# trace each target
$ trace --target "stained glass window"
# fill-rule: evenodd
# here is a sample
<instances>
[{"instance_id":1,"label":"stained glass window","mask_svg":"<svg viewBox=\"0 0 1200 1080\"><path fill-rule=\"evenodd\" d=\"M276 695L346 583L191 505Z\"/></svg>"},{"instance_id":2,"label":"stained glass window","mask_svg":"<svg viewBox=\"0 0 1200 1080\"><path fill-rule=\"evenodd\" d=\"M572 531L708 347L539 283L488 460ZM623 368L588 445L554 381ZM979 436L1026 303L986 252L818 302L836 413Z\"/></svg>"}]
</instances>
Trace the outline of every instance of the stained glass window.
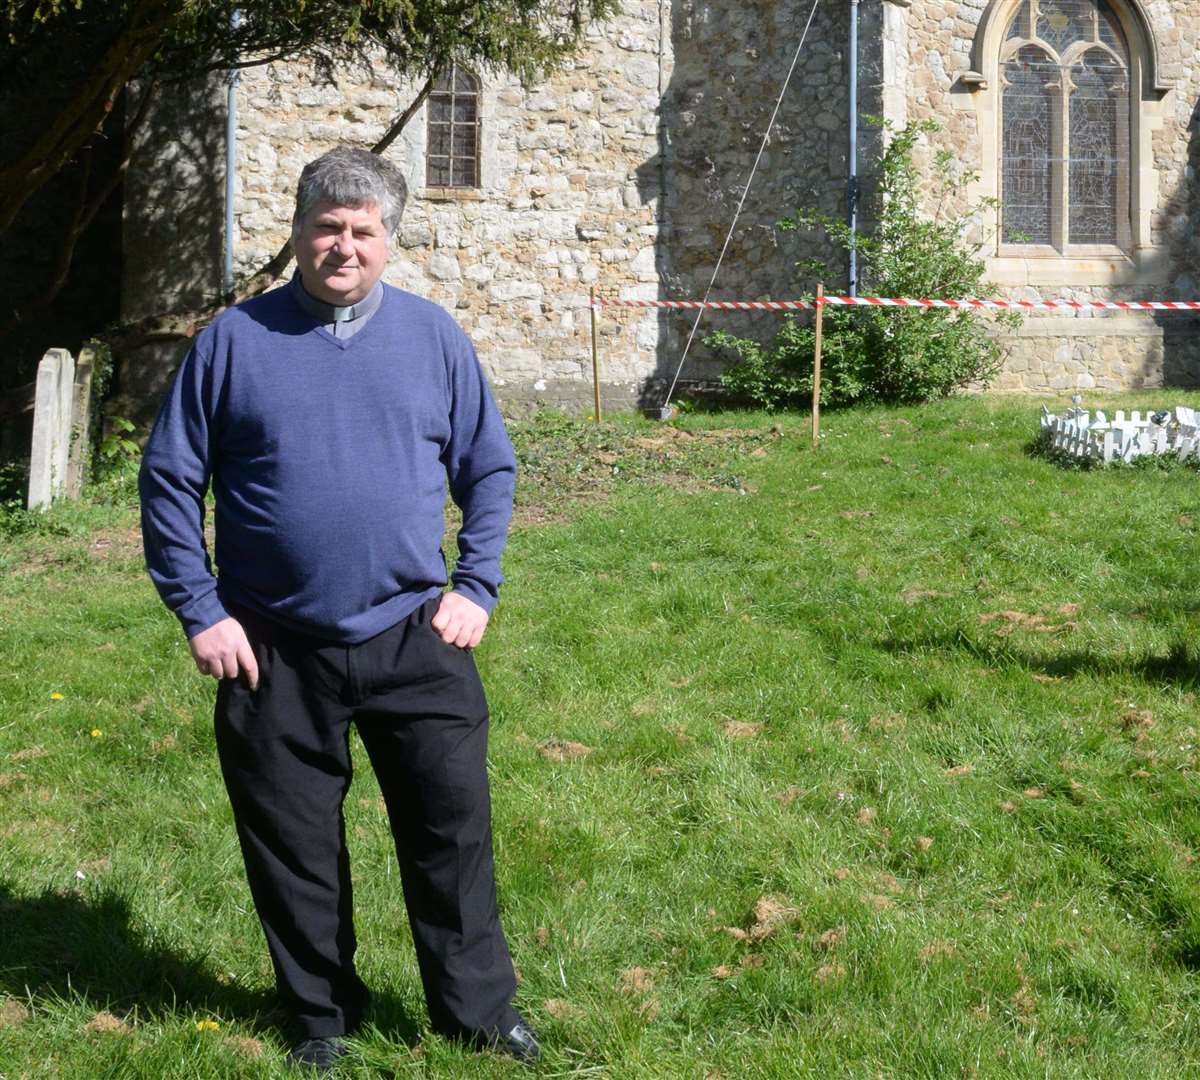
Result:
<instances>
[{"instance_id":1,"label":"stained glass window","mask_svg":"<svg viewBox=\"0 0 1200 1080\"><path fill-rule=\"evenodd\" d=\"M1071 43L1092 40L1095 33L1095 5L1089 2L1081 3L1077 0L1040 0L1036 22L1036 36L1048 44L1061 55Z\"/></svg>"},{"instance_id":2,"label":"stained glass window","mask_svg":"<svg viewBox=\"0 0 1200 1080\"><path fill-rule=\"evenodd\" d=\"M1070 99L1069 242L1117 244L1118 240L1117 204L1118 171L1121 165L1119 150L1119 115L1125 104L1125 74L1107 52L1090 49L1072 69L1073 92Z\"/></svg>"},{"instance_id":3,"label":"stained glass window","mask_svg":"<svg viewBox=\"0 0 1200 1080\"><path fill-rule=\"evenodd\" d=\"M1052 242L1051 227L1052 184L1050 143L1052 110L1055 93L1051 86L1059 77L1058 68L1041 49L1029 45L1008 62L1005 71L1007 85L1004 91L1003 214L1003 239L1007 242L1048 244Z\"/></svg>"},{"instance_id":4,"label":"stained glass window","mask_svg":"<svg viewBox=\"0 0 1200 1080\"><path fill-rule=\"evenodd\" d=\"M1110 9L1104 3L1098 3L1097 8L1098 27L1100 41L1107 45L1117 54L1123 56L1127 56L1127 50L1120 26Z\"/></svg>"},{"instance_id":5,"label":"stained glass window","mask_svg":"<svg viewBox=\"0 0 1200 1080\"><path fill-rule=\"evenodd\" d=\"M427 185L432 186L471 188L479 186L479 84L474 75L454 64L450 71L436 80L427 103Z\"/></svg>"},{"instance_id":6,"label":"stained glass window","mask_svg":"<svg viewBox=\"0 0 1200 1080\"><path fill-rule=\"evenodd\" d=\"M1012 17L1001 52L1002 100L1001 238L1003 243L1047 245L1064 251L1068 245L1119 245L1128 233L1129 108L1128 52L1118 20L1106 0L1023 0Z\"/></svg>"}]
</instances>

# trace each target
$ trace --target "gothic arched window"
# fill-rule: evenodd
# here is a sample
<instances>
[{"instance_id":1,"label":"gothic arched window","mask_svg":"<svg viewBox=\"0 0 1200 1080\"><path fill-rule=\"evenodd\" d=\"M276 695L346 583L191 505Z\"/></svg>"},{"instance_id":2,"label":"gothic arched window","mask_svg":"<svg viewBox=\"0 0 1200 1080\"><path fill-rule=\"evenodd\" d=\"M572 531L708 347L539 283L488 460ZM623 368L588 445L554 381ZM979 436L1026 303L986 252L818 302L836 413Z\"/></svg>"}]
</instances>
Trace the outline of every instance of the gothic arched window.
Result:
<instances>
[{"instance_id":1,"label":"gothic arched window","mask_svg":"<svg viewBox=\"0 0 1200 1080\"><path fill-rule=\"evenodd\" d=\"M1092 247L1130 247L1130 56L1120 24L1106 0L1022 0L1010 22L1000 56L1001 94L1001 243L1048 246L1064 253Z\"/></svg>"},{"instance_id":2,"label":"gothic arched window","mask_svg":"<svg viewBox=\"0 0 1200 1080\"><path fill-rule=\"evenodd\" d=\"M473 74L456 64L434 83L427 104L427 185L431 187L473 188L479 186L479 81Z\"/></svg>"}]
</instances>

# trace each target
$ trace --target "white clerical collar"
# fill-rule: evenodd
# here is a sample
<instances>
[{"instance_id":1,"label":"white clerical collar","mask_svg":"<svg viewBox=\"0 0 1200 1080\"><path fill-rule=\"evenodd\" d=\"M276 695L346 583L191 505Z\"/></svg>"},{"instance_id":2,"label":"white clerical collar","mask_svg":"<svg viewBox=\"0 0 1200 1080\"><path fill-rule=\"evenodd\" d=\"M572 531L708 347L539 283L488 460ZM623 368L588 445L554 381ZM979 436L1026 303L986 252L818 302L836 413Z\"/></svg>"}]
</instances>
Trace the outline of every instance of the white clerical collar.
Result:
<instances>
[{"instance_id":1,"label":"white clerical collar","mask_svg":"<svg viewBox=\"0 0 1200 1080\"><path fill-rule=\"evenodd\" d=\"M322 324L349 322L370 316L377 310L381 302L383 289L382 282L377 282L366 296L354 305L342 306L333 305L320 300L310 294L304 287L298 270L289 282L297 302L305 311Z\"/></svg>"}]
</instances>

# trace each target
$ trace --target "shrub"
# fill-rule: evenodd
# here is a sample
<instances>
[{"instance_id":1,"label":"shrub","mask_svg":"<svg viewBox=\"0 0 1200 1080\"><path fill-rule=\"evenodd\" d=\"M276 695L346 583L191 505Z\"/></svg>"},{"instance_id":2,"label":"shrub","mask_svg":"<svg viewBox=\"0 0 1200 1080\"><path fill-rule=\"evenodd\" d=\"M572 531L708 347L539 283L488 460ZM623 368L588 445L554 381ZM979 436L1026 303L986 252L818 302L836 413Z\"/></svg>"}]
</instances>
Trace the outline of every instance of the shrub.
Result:
<instances>
[{"instance_id":1,"label":"shrub","mask_svg":"<svg viewBox=\"0 0 1200 1080\"><path fill-rule=\"evenodd\" d=\"M924 214L913 150L920 137L940 130L936 122L928 119L893 132L879 163L880 221L872 233L852 236L847 224L816 210L804 210L778 223L781 230L822 229L843 252L857 247L862 293L883 296L954 298L987 295L983 262L978 255L984 243L967 238L981 211L996 203L985 199L961 209L964 191L977 175L957 168L953 154L944 150L934 155L930 180L935 212ZM867 401L916 402L945 397L970 383L986 383L999 367L1000 351L978 310L826 307L824 315L821 392L823 405ZM736 360L721 376L725 388L768 409L802 406L811 400L815 332L810 317L788 315L774 338L767 344L718 332L705 339L711 346L734 353ZM836 280L840 275L818 258L796 264L807 280ZM1015 325L1020 316L1000 313L997 320Z\"/></svg>"}]
</instances>

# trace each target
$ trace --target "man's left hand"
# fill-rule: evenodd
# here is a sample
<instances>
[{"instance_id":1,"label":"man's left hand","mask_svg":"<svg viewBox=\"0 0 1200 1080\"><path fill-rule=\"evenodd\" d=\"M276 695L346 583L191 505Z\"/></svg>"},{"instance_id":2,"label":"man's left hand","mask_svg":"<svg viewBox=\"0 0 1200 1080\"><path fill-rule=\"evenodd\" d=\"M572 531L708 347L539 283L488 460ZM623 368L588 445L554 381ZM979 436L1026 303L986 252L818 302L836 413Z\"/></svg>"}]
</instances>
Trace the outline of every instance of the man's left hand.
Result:
<instances>
[{"instance_id":1,"label":"man's left hand","mask_svg":"<svg viewBox=\"0 0 1200 1080\"><path fill-rule=\"evenodd\" d=\"M450 592L443 595L438 610L431 621L433 628L446 643L462 648L474 648L480 641L488 624L489 614L483 608L459 593Z\"/></svg>"}]
</instances>

